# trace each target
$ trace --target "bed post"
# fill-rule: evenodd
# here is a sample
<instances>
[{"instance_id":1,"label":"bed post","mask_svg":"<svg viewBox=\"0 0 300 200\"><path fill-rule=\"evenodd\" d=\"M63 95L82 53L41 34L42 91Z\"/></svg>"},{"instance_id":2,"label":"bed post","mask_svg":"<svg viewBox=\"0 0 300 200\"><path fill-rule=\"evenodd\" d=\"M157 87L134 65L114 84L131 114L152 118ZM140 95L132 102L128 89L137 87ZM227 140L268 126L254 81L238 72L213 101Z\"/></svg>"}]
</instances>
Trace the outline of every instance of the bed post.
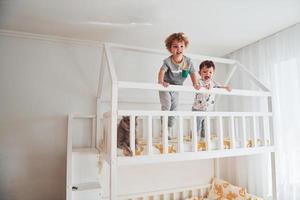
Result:
<instances>
[{"instance_id":1,"label":"bed post","mask_svg":"<svg viewBox=\"0 0 300 200\"><path fill-rule=\"evenodd\" d=\"M277 200L277 182L276 178L277 174L276 167L276 149L277 149L278 145L277 139L276 132L274 129L274 123L272 123L273 130L272 133L272 137L273 138L269 137L269 144L267 145L272 145L271 141L272 141L271 139L273 139L273 143L274 146L276 147L274 151L275 152L271 152L271 166L272 184L272 198L273 200ZM273 95L270 96L272 97L268 97L267 100L268 108L268 112L273 112L272 105L273 105ZM273 113L272 114L272 122L273 120ZM270 136L270 131L269 134Z\"/></svg>"},{"instance_id":2,"label":"bed post","mask_svg":"<svg viewBox=\"0 0 300 200\"><path fill-rule=\"evenodd\" d=\"M117 109L118 91L117 84L114 84L113 82L112 87L112 107L111 116L111 141L110 147L111 145L110 165L110 200L116 200L117 198L117 141Z\"/></svg>"},{"instance_id":3,"label":"bed post","mask_svg":"<svg viewBox=\"0 0 300 200\"><path fill-rule=\"evenodd\" d=\"M110 195L110 200L116 200L117 198L117 145L117 128L118 106L118 84L114 66L112 59L112 56L110 51L110 47L108 44L104 44L105 55L106 55L109 73L110 75L112 85L111 98L111 120L110 125L111 129L110 148L110 184L109 191Z\"/></svg>"}]
</instances>

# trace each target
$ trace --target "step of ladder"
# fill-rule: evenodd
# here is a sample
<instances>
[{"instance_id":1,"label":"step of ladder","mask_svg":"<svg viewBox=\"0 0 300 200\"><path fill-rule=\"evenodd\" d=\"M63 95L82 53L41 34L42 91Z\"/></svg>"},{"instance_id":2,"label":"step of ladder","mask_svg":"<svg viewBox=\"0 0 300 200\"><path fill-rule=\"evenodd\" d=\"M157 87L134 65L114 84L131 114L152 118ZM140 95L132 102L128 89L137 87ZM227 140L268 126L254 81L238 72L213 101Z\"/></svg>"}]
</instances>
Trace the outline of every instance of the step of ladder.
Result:
<instances>
[{"instance_id":1,"label":"step of ladder","mask_svg":"<svg viewBox=\"0 0 300 200\"><path fill-rule=\"evenodd\" d=\"M102 194L102 190L101 186L99 182L87 182L83 183L77 183L73 184L72 191L72 200L97 200L102 199L101 194ZM76 190L75 188L76 186Z\"/></svg>"}]
</instances>

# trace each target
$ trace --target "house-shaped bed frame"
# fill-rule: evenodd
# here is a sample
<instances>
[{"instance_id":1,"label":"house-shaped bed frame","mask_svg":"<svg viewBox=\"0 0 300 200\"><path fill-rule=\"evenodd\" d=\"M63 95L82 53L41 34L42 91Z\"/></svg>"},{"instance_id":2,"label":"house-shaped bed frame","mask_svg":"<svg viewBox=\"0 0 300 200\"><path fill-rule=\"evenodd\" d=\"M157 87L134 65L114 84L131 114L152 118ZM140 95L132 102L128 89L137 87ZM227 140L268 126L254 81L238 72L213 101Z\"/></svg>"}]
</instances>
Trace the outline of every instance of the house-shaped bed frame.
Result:
<instances>
[{"instance_id":1,"label":"house-shaped bed frame","mask_svg":"<svg viewBox=\"0 0 300 200\"><path fill-rule=\"evenodd\" d=\"M198 196L210 185L203 186L196 188L184 188L175 190L148 192L141 194L129 194L124 196L118 196L117 191L117 182L118 178L117 169L118 165L131 165L163 162L192 160L203 159L214 159L214 170L217 177L220 168L218 158L266 153L271 153L272 187L272 199L276 199L275 145L276 143L276 138L272 130L272 100L271 91L261 82L244 66L236 60L198 55L187 54L188 57L199 60L211 60L215 62L233 66L225 82L226 85L231 79L237 68L243 71L245 75L257 85L261 90L259 91L234 89L230 92L220 89L204 90L196 90L192 87L171 85L165 88L158 84L119 81L115 69L111 49L116 48L123 50L153 54L166 54L166 52L143 48L114 44L105 43L103 46L102 65L100 71L97 99L97 108L96 115L79 115L69 114L69 121L67 159L67 199L72 199L72 155L75 152L90 152L103 154L105 160L109 164L110 174L109 199L136 199L161 198L168 199L166 195L187 191L194 191L198 190ZM244 96L257 97L264 99L268 108L266 108L267 112L203 112L182 111L136 110L120 110L118 107L118 95L119 91L124 89L132 89L162 91L172 91L202 93L212 93L222 95ZM130 116L130 146L133 153L135 153L135 116L142 116L146 119L147 127L146 148L147 154L140 156L124 157L117 156L117 134L118 118L121 116ZM78 118L86 118L91 119L93 123L92 148L84 149L74 149L72 146L72 126L73 120ZM172 154L168 153L168 147L169 143L168 136L167 120L168 116L177 116L179 124L177 153ZM163 150L162 154L153 154L152 124L154 116L158 116L163 118L162 133L162 144ZM199 141L197 134L196 119L197 116L202 116L206 118L206 131L207 135L205 139L206 147L206 151L199 151L197 146ZM184 147L183 118L189 117L193 123L191 139L192 151L185 152ZM252 138L253 143L250 147L246 134L246 118L252 118L252 128L257 131L258 121L259 117L263 123L263 132L260 134L262 138L258 139L257 132L253 130ZM210 130L210 118L216 118L218 125L218 148L213 150L212 149ZM229 118L230 124L230 149L224 147L223 139L223 125L222 121L224 117ZM103 104L101 100L104 90L110 90L109 111L103 117ZM235 136L235 118L240 118L242 128L240 146L238 146ZM83 187L87 190L92 189L97 189L100 184L87 183L83 183ZM108 72L109 83L104 82L104 74Z\"/></svg>"}]
</instances>

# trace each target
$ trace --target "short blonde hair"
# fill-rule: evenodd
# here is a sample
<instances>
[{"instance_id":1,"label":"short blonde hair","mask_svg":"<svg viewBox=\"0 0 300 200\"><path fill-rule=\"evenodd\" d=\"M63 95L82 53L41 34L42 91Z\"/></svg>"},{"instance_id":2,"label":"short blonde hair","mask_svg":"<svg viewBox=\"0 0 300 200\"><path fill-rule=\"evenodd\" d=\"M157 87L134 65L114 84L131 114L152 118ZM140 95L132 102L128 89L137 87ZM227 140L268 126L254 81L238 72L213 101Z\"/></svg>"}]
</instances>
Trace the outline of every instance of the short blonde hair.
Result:
<instances>
[{"instance_id":1,"label":"short blonde hair","mask_svg":"<svg viewBox=\"0 0 300 200\"><path fill-rule=\"evenodd\" d=\"M189 43L188 39L183 32L177 32L179 33L174 33L170 35L166 38L165 43L166 48L170 51L171 47L172 44L174 40L178 40L176 41L181 42L183 41L185 45L185 47L187 47Z\"/></svg>"}]
</instances>

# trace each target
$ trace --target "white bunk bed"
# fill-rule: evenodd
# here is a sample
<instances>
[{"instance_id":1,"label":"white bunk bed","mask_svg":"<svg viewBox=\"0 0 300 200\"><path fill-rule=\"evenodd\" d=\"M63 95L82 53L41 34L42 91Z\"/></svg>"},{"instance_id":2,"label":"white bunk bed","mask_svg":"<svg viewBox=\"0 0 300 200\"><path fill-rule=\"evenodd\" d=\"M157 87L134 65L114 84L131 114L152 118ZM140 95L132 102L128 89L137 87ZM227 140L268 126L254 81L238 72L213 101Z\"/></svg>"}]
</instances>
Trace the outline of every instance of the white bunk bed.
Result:
<instances>
[{"instance_id":1,"label":"white bunk bed","mask_svg":"<svg viewBox=\"0 0 300 200\"><path fill-rule=\"evenodd\" d=\"M72 199L72 187L74 184L72 181L72 161L72 156L74 152L99 151L109 166L109 199L182 199L194 196L200 197L206 194L211 184L185 188L176 188L160 191L146 191L142 193L123 195L117 194L117 185L118 177L117 170L118 166L168 162L173 161L183 161L205 159L214 159L214 174L218 176L220 169L218 158L266 153L271 153L272 181L272 199L276 199L275 156L275 138L272 130L271 91L262 83L241 64L237 61L228 59L187 54L193 59L202 60L211 60L217 63L222 63L233 66L225 83L226 84L230 81L237 68L241 69L262 91L244 90L233 89L230 93L221 89L203 90L198 91L188 86L176 86L172 85L166 88L158 84L135 82L119 81L117 77L111 53L111 48L116 48L131 51L148 53L153 54L165 54L164 52L148 49L127 46L114 44L104 44L101 69L99 80L97 102L97 116L69 116L67 178L67 199ZM128 89L145 90L158 91L173 91L199 93L212 93L222 95L254 97L258 97L263 99L268 107L266 112L203 112L181 111L139 110L122 110L118 108L118 95L120 91ZM72 143L72 120L77 117L88 118L92 120L92 140L91 145L92 149L75 149ZM130 147L134 156L118 156L117 142L117 132L118 120L123 116L130 116ZM144 151L138 155L135 154L135 117L138 117L139 125L143 127L142 136L138 141L144 145ZM196 120L197 116L202 116L206 118L206 135L205 140L201 140L197 134ZM176 136L172 140L168 140L168 133L167 122L168 116L177 116ZM109 107L108 111L104 109L102 98L104 90L110 91ZM163 118L162 131L161 135L155 133L153 127L159 124L160 118ZM100 189L97 180L88 184L91 190ZM161 144L161 152L157 152L157 144ZM252 133L247 133L247 126L251 126ZM225 135L224 128L224 121L228 122L226 126L227 130ZM109 78L108 81L103 79L106 72ZM174 149L172 153L168 151L171 144Z\"/></svg>"}]
</instances>

